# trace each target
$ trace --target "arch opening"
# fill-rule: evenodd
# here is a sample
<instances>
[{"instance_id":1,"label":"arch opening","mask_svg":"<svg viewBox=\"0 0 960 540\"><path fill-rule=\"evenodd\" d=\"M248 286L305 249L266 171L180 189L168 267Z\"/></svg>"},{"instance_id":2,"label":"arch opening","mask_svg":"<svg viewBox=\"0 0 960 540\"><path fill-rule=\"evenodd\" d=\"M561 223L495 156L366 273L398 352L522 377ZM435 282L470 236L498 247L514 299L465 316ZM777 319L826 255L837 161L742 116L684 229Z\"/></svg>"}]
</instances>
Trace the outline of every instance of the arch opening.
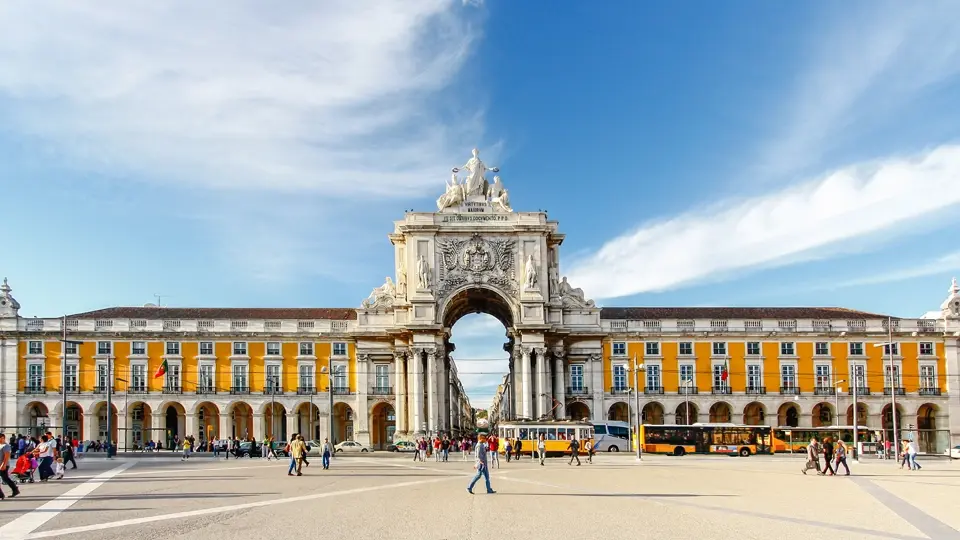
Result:
<instances>
[{"instance_id":1,"label":"arch opening","mask_svg":"<svg viewBox=\"0 0 960 540\"><path fill-rule=\"evenodd\" d=\"M612 404L608 411L608 420L613 421L626 422L630 422L630 415L629 406L623 402L619 402Z\"/></svg>"},{"instance_id":2,"label":"arch opening","mask_svg":"<svg viewBox=\"0 0 960 540\"><path fill-rule=\"evenodd\" d=\"M341 402L334 404L333 413L333 435L334 439L331 444L337 444L344 441L350 441L354 440L354 420L355 414L352 408L348 404Z\"/></svg>"},{"instance_id":3,"label":"arch opening","mask_svg":"<svg viewBox=\"0 0 960 540\"><path fill-rule=\"evenodd\" d=\"M835 425L835 414L833 406L830 403L822 402L815 405L812 410L811 416L812 426L815 427L820 427Z\"/></svg>"},{"instance_id":4,"label":"arch opening","mask_svg":"<svg viewBox=\"0 0 960 540\"><path fill-rule=\"evenodd\" d=\"M578 420L591 419L589 407L585 403L577 401L568 405L568 415L571 419Z\"/></svg>"},{"instance_id":5,"label":"arch opening","mask_svg":"<svg viewBox=\"0 0 960 540\"><path fill-rule=\"evenodd\" d=\"M514 311L508 300L495 290L480 285L472 285L453 294L445 303L442 308L442 322L444 327L451 328L462 318L469 314L487 314L497 319L506 329L514 326Z\"/></svg>"},{"instance_id":6,"label":"arch opening","mask_svg":"<svg viewBox=\"0 0 960 540\"><path fill-rule=\"evenodd\" d=\"M664 408L659 402L650 402L643 406L641 417L641 422L645 424L664 424Z\"/></svg>"},{"instance_id":7,"label":"arch opening","mask_svg":"<svg viewBox=\"0 0 960 540\"><path fill-rule=\"evenodd\" d=\"M461 316L450 329L446 345L452 360L447 369L456 372L456 377L460 382L460 386L453 385L452 377L447 382L448 388L443 397L438 429L456 436L465 434L470 427L464 418L470 414L465 408L467 400L473 408L489 409L509 369L510 351L512 342L501 318L485 310L488 306L483 304L472 307L472 312ZM500 418L511 418L511 406L508 399L501 403ZM461 399L461 390L467 399ZM450 321L455 318L446 316ZM533 365L538 361L534 357Z\"/></svg>"},{"instance_id":8,"label":"arch opening","mask_svg":"<svg viewBox=\"0 0 960 540\"><path fill-rule=\"evenodd\" d=\"M376 404L371 411L371 445L378 450L386 450L387 445L393 443L396 426L396 419L394 407L387 402Z\"/></svg>"},{"instance_id":9,"label":"arch opening","mask_svg":"<svg viewBox=\"0 0 960 540\"><path fill-rule=\"evenodd\" d=\"M695 403L687 401L678 405L675 411L675 423L679 425L690 425L698 421L699 411Z\"/></svg>"},{"instance_id":10,"label":"arch opening","mask_svg":"<svg viewBox=\"0 0 960 540\"><path fill-rule=\"evenodd\" d=\"M798 405L791 403L785 403L780 406L778 410L778 426L789 427L799 427L800 412Z\"/></svg>"},{"instance_id":11,"label":"arch opening","mask_svg":"<svg viewBox=\"0 0 960 540\"><path fill-rule=\"evenodd\" d=\"M712 405L709 412L710 423L727 423L731 422L732 413L730 405L725 402L717 402Z\"/></svg>"},{"instance_id":12,"label":"arch opening","mask_svg":"<svg viewBox=\"0 0 960 540\"><path fill-rule=\"evenodd\" d=\"M747 425L764 425L766 421L766 410L763 404L755 401L748 404L744 407L743 416L743 423Z\"/></svg>"},{"instance_id":13,"label":"arch opening","mask_svg":"<svg viewBox=\"0 0 960 540\"><path fill-rule=\"evenodd\" d=\"M142 450L145 446L146 442L150 439L150 427L152 424L152 410L149 405L140 401L128 404L125 411L126 419L126 427L120 442L120 446L122 450L132 449L133 450Z\"/></svg>"}]
</instances>

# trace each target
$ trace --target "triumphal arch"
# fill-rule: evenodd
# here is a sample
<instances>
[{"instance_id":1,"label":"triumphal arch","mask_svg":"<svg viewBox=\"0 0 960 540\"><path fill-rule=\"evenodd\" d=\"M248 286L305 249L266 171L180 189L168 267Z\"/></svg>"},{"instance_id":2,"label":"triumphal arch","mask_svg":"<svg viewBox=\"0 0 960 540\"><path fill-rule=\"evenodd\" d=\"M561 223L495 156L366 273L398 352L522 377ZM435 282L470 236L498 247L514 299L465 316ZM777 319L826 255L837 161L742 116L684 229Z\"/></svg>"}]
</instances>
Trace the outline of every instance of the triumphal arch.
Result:
<instances>
[{"instance_id":1,"label":"triumphal arch","mask_svg":"<svg viewBox=\"0 0 960 540\"><path fill-rule=\"evenodd\" d=\"M450 378L456 367L450 329L465 314L482 312L496 317L506 328L504 348L510 354L506 393L511 416L519 418L567 417L566 404L595 399L592 394L566 396L565 382L571 358L588 367L581 375L590 385L602 383L600 310L580 290L571 286L560 274L560 251L564 238L556 221L549 220L545 212L515 212L497 168L486 165L476 149L465 165L454 169L434 212L407 212L389 236L395 254L395 276L389 277L365 299L358 313L357 350L360 363L391 359L395 368L397 433L398 437L449 430L458 415L451 408L458 401ZM358 374L371 371L358 365ZM590 402L590 411L602 408Z\"/></svg>"}]
</instances>

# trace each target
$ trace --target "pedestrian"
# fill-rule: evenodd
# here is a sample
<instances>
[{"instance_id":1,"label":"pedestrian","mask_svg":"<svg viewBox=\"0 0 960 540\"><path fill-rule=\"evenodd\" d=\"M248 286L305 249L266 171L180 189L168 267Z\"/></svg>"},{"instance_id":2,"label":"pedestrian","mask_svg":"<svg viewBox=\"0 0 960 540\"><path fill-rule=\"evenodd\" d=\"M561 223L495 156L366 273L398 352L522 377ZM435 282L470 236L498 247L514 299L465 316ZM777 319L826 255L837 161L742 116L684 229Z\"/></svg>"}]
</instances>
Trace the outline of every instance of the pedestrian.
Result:
<instances>
[{"instance_id":1,"label":"pedestrian","mask_svg":"<svg viewBox=\"0 0 960 540\"><path fill-rule=\"evenodd\" d=\"M499 448L499 438L494 435L489 438L487 442L489 451L491 452L490 459L491 465L495 462L498 469L500 468L500 463L498 454Z\"/></svg>"},{"instance_id":2,"label":"pedestrian","mask_svg":"<svg viewBox=\"0 0 960 540\"><path fill-rule=\"evenodd\" d=\"M271 458L270 451L270 440L268 437L264 437L261 446L261 458L266 458L269 462Z\"/></svg>"},{"instance_id":3,"label":"pedestrian","mask_svg":"<svg viewBox=\"0 0 960 540\"><path fill-rule=\"evenodd\" d=\"M294 458L296 465L296 476L302 476L302 469L305 453L306 455L306 446L302 435L298 434L295 440L291 442L291 452Z\"/></svg>"},{"instance_id":4,"label":"pedestrian","mask_svg":"<svg viewBox=\"0 0 960 540\"><path fill-rule=\"evenodd\" d=\"M75 450L72 445L66 444L62 453L62 461L65 467L66 463L71 463L71 469L77 469L77 464L75 458Z\"/></svg>"},{"instance_id":5,"label":"pedestrian","mask_svg":"<svg viewBox=\"0 0 960 540\"><path fill-rule=\"evenodd\" d=\"M580 445L578 440L575 437L571 439L568 447L571 452L571 458L567 465L572 465L573 461L576 460L578 466L582 465L579 459L579 453Z\"/></svg>"},{"instance_id":6,"label":"pedestrian","mask_svg":"<svg viewBox=\"0 0 960 540\"><path fill-rule=\"evenodd\" d=\"M519 461L521 457L522 445L522 440L519 436L516 440L514 447L515 455L515 460Z\"/></svg>"},{"instance_id":7,"label":"pedestrian","mask_svg":"<svg viewBox=\"0 0 960 540\"><path fill-rule=\"evenodd\" d=\"M488 466L488 448L485 440L485 436L481 435L476 450L476 458L474 467L477 472L466 489L468 493L473 494L473 487L482 476L485 480L486 493L490 494L496 493L492 488L490 481Z\"/></svg>"},{"instance_id":8,"label":"pedestrian","mask_svg":"<svg viewBox=\"0 0 960 540\"><path fill-rule=\"evenodd\" d=\"M285 450L290 459L288 471L287 475L292 477L296 467L297 461L293 452L294 445L297 441L297 434L292 434L290 442L286 446Z\"/></svg>"},{"instance_id":9,"label":"pedestrian","mask_svg":"<svg viewBox=\"0 0 960 540\"><path fill-rule=\"evenodd\" d=\"M321 450L322 458L322 467L325 471L329 469L330 462L330 458L333 452L332 444L331 446L328 438L325 438L323 442Z\"/></svg>"},{"instance_id":10,"label":"pedestrian","mask_svg":"<svg viewBox=\"0 0 960 540\"><path fill-rule=\"evenodd\" d=\"M825 461L823 473L825 475L834 475L835 472L832 466L834 455L834 446L831 437L825 437L822 447Z\"/></svg>"},{"instance_id":11,"label":"pedestrian","mask_svg":"<svg viewBox=\"0 0 960 540\"><path fill-rule=\"evenodd\" d=\"M593 440L587 439L584 444L587 456L587 463L592 464L592 459L595 452L595 444Z\"/></svg>"},{"instance_id":12,"label":"pedestrian","mask_svg":"<svg viewBox=\"0 0 960 540\"><path fill-rule=\"evenodd\" d=\"M189 458L190 453L192 448L191 442L189 438L184 438L182 446L182 454L181 461L184 461Z\"/></svg>"},{"instance_id":13,"label":"pedestrian","mask_svg":"<svg viewBox=\"0 0 960 540\"><path fill-rule=\"evenodd\" d=\"M919 453L919 444L915 441L903 441L906 445L908 455L911 469L917 471L921 469L921 466L917 462L917 456Z\"/></svg>"},{"instance_id":14,"label":"pedestrian","mask_svg":"<svg viewBox=\"0 0 960 540\"><path fill-rule=\"evenodd\" d=\"M545 446L545 434L541 433L538 438L537 445L537 451L540 465L545 466L546 447Z\"/></svg>"},{"instance_id":15,"label":"pedestrian","mask_svg":"<svg viewBox=\"0 0 960 540\"><path fill-rule=\"evenodd\" d=\"M213 446L212 450L214 458L218 458L221 450L221 441L218 437L213 440Z\"/></svg>"},{"instance_id":16,"label":"pedestrian","mask_svg":"<svg viewBox=\"0 0 960 540\"><path fill-rule=\"evenodd\" d=\"M34 452L38 459L38 469L41 482L47 482L50 477L54 475L52 468L54 451L53 444L45 434L40 438L41 443L35 447Z\"/></svg>"},{"instance_id":17,"label":"pedestrian","mask_svg":"<svg viewBox=\"0 0 960 540\"><path fill-rule=\"evenodd\" d=\"M510 438L508 437L505 441L505 456L508 463L511 461L513 446Z\"/></svg>"},{"instance_id":18,"label":"pedestrian","mask_svg":"<svg viewBox=\"0 0 960 540\"><path fill-rule=\"evenodd\" d=\"M808 470L816 468L818 474L822 474L819 464L819 443L817 438L813 437L810 441L807 447L807 460L803 469L802 472L805 476Z\"/></svg>"},{"instance_id":19,"label":"pedestrian","mask_svg":"<svg viewBox=\"0 0 960 540\"><path fill-rule=\"evenodd\" d=\"M11 498L16 497L20 492L16 484L9 476L9 468L11 456L11 446L6 443L6 435L0 432L0 481L8 486L12 491ZM0 488L0 500L6 497Z\"/></svg>"},{"instance_id":20,"label":"pedestrian","mask_svg":"<svg viewBox=\"0 0 960 540\"><path fill-rule=\"evenodd\" d=\"M847 453L845 443L842 441L838 441L835 448L835 464L834 468L836 473L839 473L839 468L842 464L846 472L845 475L848 476L850 475L850 471L846 459L846 455Z\"/></svg>"}]
</instances>

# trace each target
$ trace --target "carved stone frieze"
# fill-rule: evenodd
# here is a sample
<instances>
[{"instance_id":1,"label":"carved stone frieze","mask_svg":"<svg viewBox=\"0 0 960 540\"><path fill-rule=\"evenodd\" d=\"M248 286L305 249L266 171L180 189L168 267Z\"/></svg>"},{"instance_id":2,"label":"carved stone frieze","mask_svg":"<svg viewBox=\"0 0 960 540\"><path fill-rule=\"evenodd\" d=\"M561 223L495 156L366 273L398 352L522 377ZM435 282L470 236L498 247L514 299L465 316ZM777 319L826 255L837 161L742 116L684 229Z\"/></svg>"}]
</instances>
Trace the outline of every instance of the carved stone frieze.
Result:
<instances>
[{"instance_id":1,"label":"carved stone frieze","mask_svg":"<svg viewBox=\"0 0 960 540\"><path fill-rule=\"evenodd\" d=\"M511 297L518 295L519 285L516 274L516 240L500 238L484 238L478 233L469 238L455 238L438 240L437 244L440 255L440 265L437 289L438 295L443 296L464 285L471 283L478 285L485 284L495 287Z\"/></svg>"}]
</instances>

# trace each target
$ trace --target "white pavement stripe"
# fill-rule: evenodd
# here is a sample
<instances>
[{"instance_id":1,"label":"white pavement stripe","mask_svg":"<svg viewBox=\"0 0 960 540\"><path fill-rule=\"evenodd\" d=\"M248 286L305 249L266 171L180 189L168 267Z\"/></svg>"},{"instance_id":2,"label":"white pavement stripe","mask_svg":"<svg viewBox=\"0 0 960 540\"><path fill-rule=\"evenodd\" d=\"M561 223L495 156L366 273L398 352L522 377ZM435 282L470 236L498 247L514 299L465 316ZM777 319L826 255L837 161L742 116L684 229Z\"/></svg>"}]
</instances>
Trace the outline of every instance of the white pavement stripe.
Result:
<instances>
[{"instance_id":1,"label":"white pavement stripe","mask_svg":"<svg viewBox=\"0 0 960 540\"><path fill-rule=\"evenodd\" d=\"M150 475L179 473L213 471L223 471L249 469L265 468L276 467L272 464L267 465L254 465L234 467L195 468L164 469L152 470L138 470L134 472L125 473L118 475L125 477L136 477ZM64 478L71 479L87 479L96 478L96 475L81 475L77 476L69 475ZM286 467L288 466L285 462L282 466Z\"/></svg>"},{"instance_id":2,"label":"white pavement stripe","mask_svg":"<svg viewBox=\"0 0 960 540\"><path fill-rule=\"evenodd\" d=\"M313 500L331 497L363 493L373 491L400 488L448 481L453 479L462 480L460 475L433 479L398 483L380 486L372 486L351 489L334 492L326 492L280 499L276 499L194 510L139 518L135 518L111 522L52 530L35 533L22 537L28 539L45 538L138 525L163 521L195 517L219 513Z\"/></svg>"},{"instance_id":3,"label":"white pavement stripe","mask_svg":"<svg viewBox=\"0 0 960 540\"><path fill-rule=\"evenodd\" d=\"M123 464L115 468L105 472L57 497L56 498L0 527L0 540L25 539L34 531L91 493L112 478L134 465L132 462Z\"/></svg>"}]
</instances>

